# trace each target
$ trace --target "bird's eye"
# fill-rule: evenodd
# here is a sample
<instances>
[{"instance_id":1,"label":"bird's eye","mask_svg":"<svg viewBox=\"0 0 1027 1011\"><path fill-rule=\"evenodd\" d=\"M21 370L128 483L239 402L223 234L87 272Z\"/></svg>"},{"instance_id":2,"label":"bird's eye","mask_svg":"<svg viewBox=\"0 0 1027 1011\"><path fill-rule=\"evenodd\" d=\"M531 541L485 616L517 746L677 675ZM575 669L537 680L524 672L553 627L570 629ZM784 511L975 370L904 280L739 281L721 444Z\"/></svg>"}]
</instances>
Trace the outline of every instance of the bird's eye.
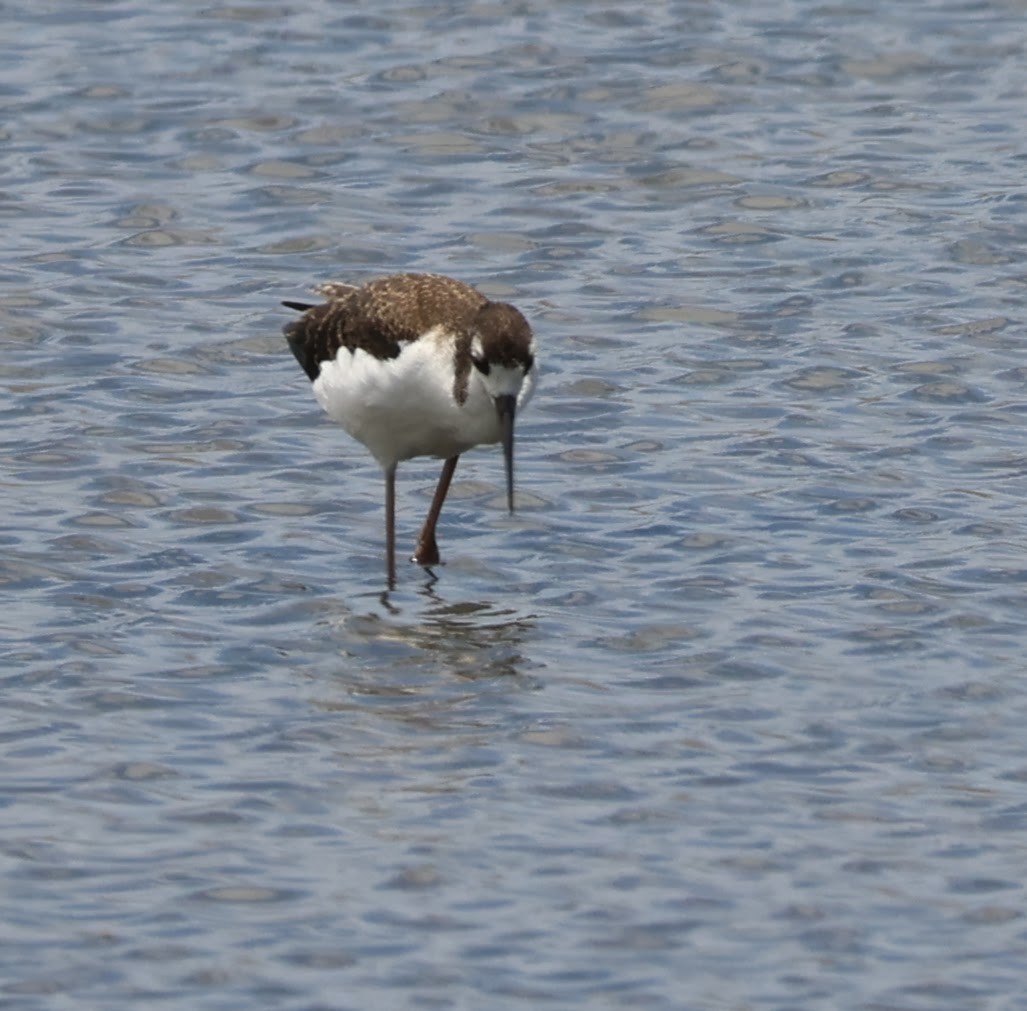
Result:
<instances>
[{"instance_id":1,"label":"bird's eye","mask_svg":"<svg viewBox=\"0 0 1027 1011\"><path fill-rule=\"evenodd\" d=\"M475 368L483 375L489 375L490 367L488 360L483 357L473 356L472 358L472 362Z\"/></svg>"}]
</instances>

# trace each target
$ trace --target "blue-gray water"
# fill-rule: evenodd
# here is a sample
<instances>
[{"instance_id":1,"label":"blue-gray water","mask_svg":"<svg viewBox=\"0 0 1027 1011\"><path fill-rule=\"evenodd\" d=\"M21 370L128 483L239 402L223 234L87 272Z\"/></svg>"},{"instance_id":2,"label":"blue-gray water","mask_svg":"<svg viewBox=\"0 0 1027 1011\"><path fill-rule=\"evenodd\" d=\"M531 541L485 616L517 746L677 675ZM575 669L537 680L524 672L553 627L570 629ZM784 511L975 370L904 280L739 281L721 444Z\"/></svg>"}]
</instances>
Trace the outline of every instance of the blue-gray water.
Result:
<instances>
[{"instance_id":1,"label":"blue-gray water","mask_svg":"<svg viewBox=\"0 0 1027 1011\"><path fill-rule=\"evenodd\" d=\"M39 2L3 5L0 50L0 339L0 622L4 652L0 742L0 1007L16 1009L557 1009L967 1011L1027 1008L1027 683L1023 651L1027 625L1027 312L1027 10L1021 0L900 2L400 3ZM367 454L322 416L280 335L288 299L320 281L424 269L452 273L520 306L542 341L543 383L518 432L519 513L506 516L499 451L468 453L442 519L437 583L404 564L397 592L383 596L381 475ZM411 549L439 467L421 460L400 467L400 547Z\"/></svg>"}]
</instances>

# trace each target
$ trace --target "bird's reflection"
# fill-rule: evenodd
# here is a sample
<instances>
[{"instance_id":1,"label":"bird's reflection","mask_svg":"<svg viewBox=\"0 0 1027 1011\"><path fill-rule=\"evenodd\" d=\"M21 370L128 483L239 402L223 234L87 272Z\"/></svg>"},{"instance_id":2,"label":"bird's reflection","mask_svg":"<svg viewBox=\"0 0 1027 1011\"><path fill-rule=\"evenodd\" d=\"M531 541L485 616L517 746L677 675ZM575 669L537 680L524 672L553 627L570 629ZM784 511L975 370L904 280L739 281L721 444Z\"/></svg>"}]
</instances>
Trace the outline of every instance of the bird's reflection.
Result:
<instances>
[{"instance_id":1,"label":"bird's reflection","mask_svg":"<svg viewBox=\"0 0 1027 1011\"><path fill-rule=\"evenodd\" d=\"M374 602L365 609L358 605L332 623L340 648L339 677L347 698L322 701L333 709L367 704L372 697L380 702L431 698L433 705L452 706L471 693L479 696L484 688L521 690L536 687L530 673L534 665L525 655L525 643L535 633L536 616L508 605L480 599L447 599L438 592L439 583L432 576L415 592L387 592L370 598ZM476 683L469 694L470 682Z\"/></svg>"}]
</instances>

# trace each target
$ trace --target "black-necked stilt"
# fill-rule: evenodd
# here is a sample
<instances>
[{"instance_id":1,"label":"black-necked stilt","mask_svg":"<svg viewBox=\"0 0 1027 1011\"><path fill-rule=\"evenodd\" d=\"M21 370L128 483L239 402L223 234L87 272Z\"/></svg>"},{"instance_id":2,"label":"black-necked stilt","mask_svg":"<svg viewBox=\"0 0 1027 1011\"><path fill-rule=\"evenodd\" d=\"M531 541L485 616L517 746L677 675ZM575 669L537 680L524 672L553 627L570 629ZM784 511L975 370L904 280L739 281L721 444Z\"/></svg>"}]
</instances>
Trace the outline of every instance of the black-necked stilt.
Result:
<instances>
[{"instance_id":1,"label":"black-necked stilt","mask_svg":"<svg viewBox=\"0 0 1027 1011\"><path fill-rule=\"evenodd\" d=\"M370 450L385 471L386 555L389 587L395 584L395 475L398 462L419 456L433 456L446 460L412 560L424 566L439 563L435 528L460 454L479 444L502 443L505 460L508 507L513 512L514 419L532 395L536 383L535 340L528 322L512 304L491 301L467 284L445 276L429 274L397 274L358 285L332 282L313 289L328 300L316 305L288 301L283 304L303 314L283 329L291 349L312 383L314 394L328 415Z\"/></svg>"}]
</instances>

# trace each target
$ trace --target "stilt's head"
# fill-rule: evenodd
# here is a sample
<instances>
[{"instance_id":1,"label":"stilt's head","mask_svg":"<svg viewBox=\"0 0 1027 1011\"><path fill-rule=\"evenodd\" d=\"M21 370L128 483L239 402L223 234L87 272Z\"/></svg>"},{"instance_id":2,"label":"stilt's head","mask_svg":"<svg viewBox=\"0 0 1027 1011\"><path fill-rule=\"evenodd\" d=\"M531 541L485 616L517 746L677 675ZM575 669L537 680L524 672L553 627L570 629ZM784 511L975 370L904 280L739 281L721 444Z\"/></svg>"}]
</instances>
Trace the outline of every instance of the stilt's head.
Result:
<instances>
[{"instance_id":1,"label":"stilt's head","mask_svg":"<svg viewBox=\"0 0 1027 1011\"><path fill-rule=\"evenodd\" d=\"M536 378L535 341L530 327L521 313L514 306L504 303L488 302L477 312L472 325L471 359L480 381L495 405L499 428L499 437L504 455L509 510L513 512L514 464L514 424L517 411L525 405L533 392Z\"/></svg>"}]
</instances>

